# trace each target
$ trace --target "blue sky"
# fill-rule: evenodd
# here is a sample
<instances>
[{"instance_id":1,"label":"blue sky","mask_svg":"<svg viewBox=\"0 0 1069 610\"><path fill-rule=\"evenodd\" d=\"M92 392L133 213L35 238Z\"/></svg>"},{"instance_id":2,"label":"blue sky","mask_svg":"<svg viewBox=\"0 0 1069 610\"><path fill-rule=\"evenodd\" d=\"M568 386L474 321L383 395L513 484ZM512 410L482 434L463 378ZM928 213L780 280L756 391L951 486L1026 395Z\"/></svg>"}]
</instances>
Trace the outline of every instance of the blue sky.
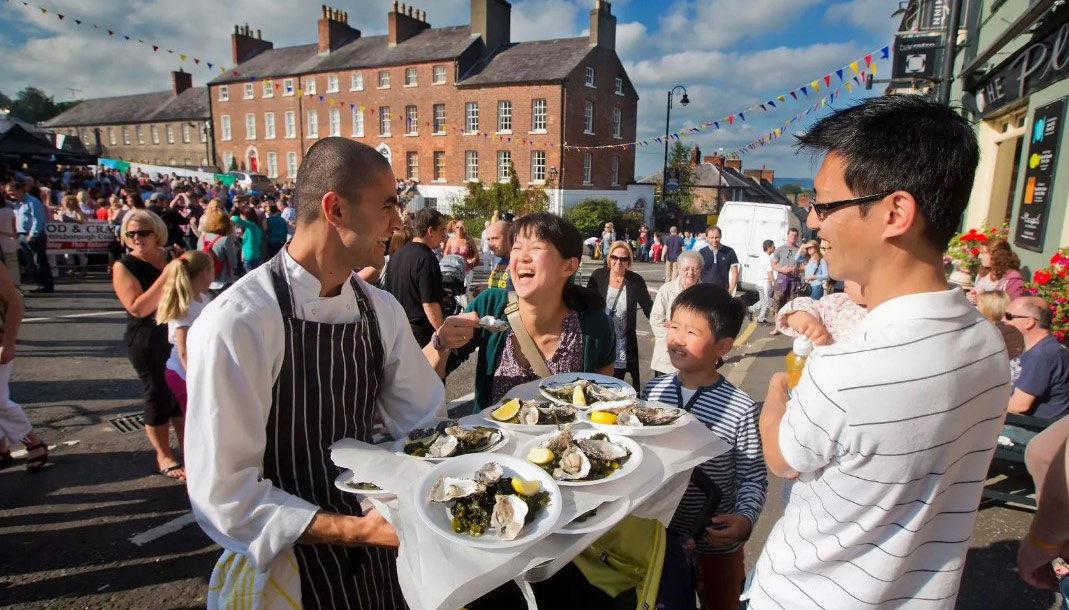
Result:
<instances>
[{"instance_id":1,"label":"blue sky","mask_svg":"<svg viewBox=\"0 0 1069 610\"><path fill-rule=\"evenodd\" d=\"M639 140L663 135L666 91L679 83L688 89L691 105L673 108L672 131L719 119L798 87L891 42L898 22L890 16L899 4L892 0L618 0L611 5L617 20L617 51L640 95L638 118ZM134 2L107 0L32 0L27 8L18 0L0 2L0 88L9 97L26 85L38 85L60 101L74 96L84 98L168 89L168 72L184 66L201 86L216 73L192 64L191 56L229 65L232 25L246 22L278 47L314 42L321 2L245 0L141 0ZM594 0L516 0L512 2L512 37L514 41L586 35ZM755 140L807 108L796 101L767 114L746 113L747 120L717 131L709 129L683 141L697 144L705 154L736 149ZM788 136L743 156L744 167L771 166L779 176L808 176L814 171L809 158L795 156ZM349 12L350 23L367 35L384 33L391 0L336 0L330 5ZM432 26L464 24L469 20L469 0L427 0L414 6L425 11ZM639 177L658 171L664 149L640 146L637 157ZM875 92L843 91L840 100L790 126L794 132L830 110ZM147 40L145 45L124 41L122 33ZM149 43L176 51L153 53ZM177 54L186 52L190 57L182 63Z\"/></svg>"}]
</instances>

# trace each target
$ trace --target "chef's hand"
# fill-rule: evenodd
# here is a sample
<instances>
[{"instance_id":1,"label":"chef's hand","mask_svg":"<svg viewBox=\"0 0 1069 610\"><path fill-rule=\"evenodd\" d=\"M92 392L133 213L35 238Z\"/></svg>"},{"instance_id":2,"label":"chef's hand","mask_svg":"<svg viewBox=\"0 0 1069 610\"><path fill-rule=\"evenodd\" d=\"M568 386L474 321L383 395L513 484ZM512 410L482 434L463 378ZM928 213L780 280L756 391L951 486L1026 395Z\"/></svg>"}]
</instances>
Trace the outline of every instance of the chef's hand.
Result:
<instances>
[{"instance_id":1,"label":"chef's hand","mask_svg":"<svg viewBox=\"0 0 1069 610\"><path fill-rule=\"evenodd\" d=\"M371 509L362 519L364 532L363 539L359 546L370 546L391 547L395 548L399 546L399 539L393 526L386 520L382 516L377 510Z\"/></svg>"},{"instance_id":2,"label":"chef's hand","mask_svg":"<svg viewBox=\"0 0 1069 610\"><path fill-rule=\"evenodd\" d=\"M456 349L462 347L471 341L474 331L479 325L479 317L474 311L447 317L437 331L439 345L445 349Z\"/></svg>"},{"instance_id":3,"label":"chef's hand","mask_svg":"<svg viewBox=\"0 0 1069 610\"><path fill-rule=\"evenodd\" d=\"M736 514L724 513L713 518L711 527L706 528L706 539L709 545L715 547L723 547L730 546L748 539L752 529L752 525L745 517Z\"/></svg>"}]
</instances>

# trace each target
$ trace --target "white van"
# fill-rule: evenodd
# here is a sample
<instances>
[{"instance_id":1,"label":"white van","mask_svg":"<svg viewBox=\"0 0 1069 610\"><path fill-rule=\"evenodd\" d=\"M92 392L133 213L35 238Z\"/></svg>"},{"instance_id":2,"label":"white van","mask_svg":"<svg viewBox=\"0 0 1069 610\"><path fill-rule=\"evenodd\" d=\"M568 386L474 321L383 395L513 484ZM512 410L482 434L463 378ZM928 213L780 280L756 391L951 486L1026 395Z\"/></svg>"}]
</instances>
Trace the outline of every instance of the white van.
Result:
<instances>
[{"instance_id":1,"label":"white van","mask_svg":"<svg viewBox=\"0 0 1069 610\"><path fill-rule=\"evenodd\" d=\"M740 260L739 288L756 292L758 283L764 283L760 270L758 257L763 256L762 243L766 240L772 240L777 247L785 243L787 233L790 228L801 229L800 222L789 206L777 204L729 201L722 208L716 225L722 230L722 243L732 248Z\"/></svg>"}]
</instances>

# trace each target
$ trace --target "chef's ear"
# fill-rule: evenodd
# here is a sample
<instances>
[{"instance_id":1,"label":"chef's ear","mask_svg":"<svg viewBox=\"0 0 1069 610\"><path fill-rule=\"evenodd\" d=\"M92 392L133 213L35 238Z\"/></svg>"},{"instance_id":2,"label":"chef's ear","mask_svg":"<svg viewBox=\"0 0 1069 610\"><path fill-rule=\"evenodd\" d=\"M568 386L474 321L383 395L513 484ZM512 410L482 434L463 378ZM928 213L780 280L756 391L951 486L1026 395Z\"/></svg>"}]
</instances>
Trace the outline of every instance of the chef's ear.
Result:
<instances>
[{"instance_id":1,"label":"chef's ear","mask_svg":"<svg viewBox=\"0 0 1069 610\"><path fill-rule=\"evenodd\" d=\"M321 202L321 213L328 223L334 226L340 226L343 224L342 220L343 212L342 208L344 204L340 197L333 191L329 191L323 195Z\"/></svg>"}]
</instances>

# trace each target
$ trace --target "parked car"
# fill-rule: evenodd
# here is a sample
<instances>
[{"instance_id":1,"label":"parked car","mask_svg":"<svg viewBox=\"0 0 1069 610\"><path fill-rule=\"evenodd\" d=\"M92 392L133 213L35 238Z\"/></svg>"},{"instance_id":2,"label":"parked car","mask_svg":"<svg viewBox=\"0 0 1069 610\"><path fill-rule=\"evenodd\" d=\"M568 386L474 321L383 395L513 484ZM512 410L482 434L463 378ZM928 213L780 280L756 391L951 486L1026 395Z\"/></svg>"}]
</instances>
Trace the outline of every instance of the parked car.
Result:
<instances>
[{"instance_id":1,"label":"parked car","mask_svg":"<svg viewBox=\"0 0 1069 610\"><path fill-rule=\"evenodd\" d=\"M723 206L716 224L722 231L722 243L734 249L740 261L739 285L743 290L756 291L760 273L758 257L763 256L762 243L766 240L771 240L778 246L785 243L787 232L790 228L801 229L800 221L788 205L777 204L730 201Z\"/></svg>"},{"instance_id":2,"label":"parked car","mask_svg":"<svg viewBox=\"0 0 1069 610\"><path fill-rule=\"evenodd\" d=\"M252 173L237 171L231 171L226 175L234 176L236 184L248 190L269 191L274 188L274 184L269 178L262 174Z\"/></svg>"}]
</instances>

